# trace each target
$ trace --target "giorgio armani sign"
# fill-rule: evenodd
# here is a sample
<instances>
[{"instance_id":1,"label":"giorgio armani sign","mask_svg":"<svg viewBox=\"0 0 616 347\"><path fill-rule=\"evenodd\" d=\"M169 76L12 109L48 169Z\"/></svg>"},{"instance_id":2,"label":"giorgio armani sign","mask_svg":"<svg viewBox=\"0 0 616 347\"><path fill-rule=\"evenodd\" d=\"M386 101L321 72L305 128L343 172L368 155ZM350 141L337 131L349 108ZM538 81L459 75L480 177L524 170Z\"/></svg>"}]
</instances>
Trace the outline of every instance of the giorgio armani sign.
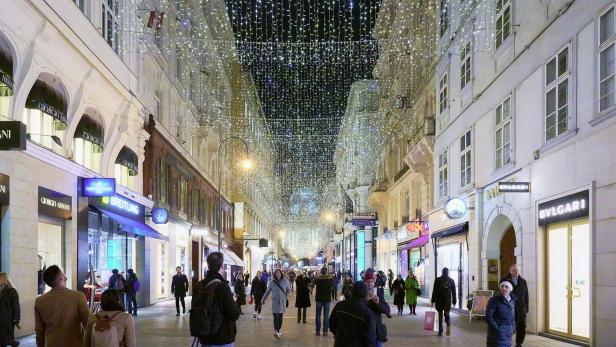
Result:
<instances>
[{"instance_id":1,"label":"giorgio armani sign","mask_svg":"<svg viewBox=\"0 0 616 347\"><path fill-rule=\"evenodd\" d=\"M26 150L26 126L24 123L17 121L0 121L0 150Z\"/></svg>"},{"instance_id":2,"label":"giorgio armani sign","mask_svg":"<svg viewBox=\"0 0 616 347\"><path fill-rule=\"evenodd\" d=\"M589 216L589 191L587 190L559 198L545 203L539 204L538 209L538 224L543 225L585 217Z\"/></svg>"},{"instance_id":3,"label":"giorgio armani sign","mask_svg":"<svg viewBox=\"0 0 616 347\"><path fill-rule=\"evenodd\" d=\"M0 205L7 205L9 204L10 196L10 177L6 175L2 174L0 174Z\"/></svg>"}]
</instances>

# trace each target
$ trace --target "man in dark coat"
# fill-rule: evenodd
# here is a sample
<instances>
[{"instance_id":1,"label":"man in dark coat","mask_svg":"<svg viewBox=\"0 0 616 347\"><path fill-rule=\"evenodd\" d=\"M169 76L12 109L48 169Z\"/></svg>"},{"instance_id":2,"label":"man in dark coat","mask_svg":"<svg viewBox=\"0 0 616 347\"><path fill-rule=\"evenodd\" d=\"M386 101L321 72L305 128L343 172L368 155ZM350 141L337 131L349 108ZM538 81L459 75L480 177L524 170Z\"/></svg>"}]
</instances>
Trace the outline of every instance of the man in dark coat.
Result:
<instances>
[{"instance_id":1,"label":"man in dark coat","mask_svg":"<svg viewBox=\"0 0 616 347\"><path fill-rule=\"evenodd\" d=\"M133 316L137 316L137 301L136 297L138 288L136 288L138 279L133 269L128 269L127 272L126 286L125 291L126 289L126 295L127 307L128 313L132 314Z\"/></svg>"},{"instance_id":2,"label":"man in dark coat","mask_svg":"<svg viewBox=\"0 0 616 347\"><path fill-rule=\"evenodd\" d=\"M315 278L314 285L316 288L315 298L316 304L316 335L320 335L321 329L321 313L323 310L323 336L327 336L329 328L329 307L331 300L331 295L333 283L333 279L327 272L327 268L323 267L321 270L320 275Z\"/></svg>"},{"instance_id":3,"label":"man in dark coat","mask_svg":"<svg viewBox=\"0 0 616 347\"><path fill-rule=\"evenodd\" d=\"M375 317L371 310L366 306L367 288L364 282L360 281L353 284L351 299L338 302L333 309L329 318L330 322L330 329L334 336L334 347L375 347L377 342Z\"/></svg>"},{"instance_id":4,"label":"man in dark coat","mask_svg":"<svg viewBox=\"0 0 616 347\"><path fill-rule=\"evenodd\" d=\"M515 328L515 307L516 299L515 294L511 293L513 287L509 281L504 280L500 283L499 290L499 294L489 299L486 309L486 321L488 325L487 342L487 347L511 347L512 334Z\"/></svg>"},{"instance_id":5,"label":"man in dark coat","mask_svg":"<svg viewBox=\"0 0 616 347\"><path fill-rule=\"evenodd\" d=\"M439 329L438 336L442 336L443 329L442 325L443 317L444 316L447 328L446 329L446 335L450 337L450 317L449 313L452 303L455 307L457 301L455 283L448 275L449 271L446 267L442 269L442 275L435 280L431 300L431 304L436 306L436 309L438 313L439 321Z\"/></svg>"},{"instance_id":6,"label":"man in dark coat","mask_svg":"<svg viewBox=\"0 0 616 347\"><path fill-rule=\"evenodd\" d=\"M240 315L239 310L233 298L233 294L230 289L229 284L219 273L222 266L224 257L221 252L213 252L208 255L206 260L208 268L205 279L199 282L199 286L196 290L192 298L191 307L197 307L204 306L207 298L208 286L212 281L219 282L210 284L215 287L212 288L217 306L222 314L223 322L220 329L215 335L207 337L199 337L199 342L203 345L225 345L234 343L237 331L236 326L236 322Z\"/></svg>"},{"instance_id":7,"label":"man in dark coat","mask_svg":"<svg viewBox=\"0 0 616 347\"><path fill-rule=\"evenodd\" d=\"M307 308L311 306L310 297L309 281L306 277L304 273L300 273L296 278L297 292L295 306L298 310L297 324L301 321L305 324L307 323L306 318L306 314Z\"/></svg>"},{"instance_id":8,"label":"man in dark coat","mask_svg":"<svg viewBox=\"0 0 616 347\"><path fill-rule=\"evenodd\" d=\"M188 290L188 281L186 275L181 273L181 268L179 265L176 269L176 275L173 276L171 289L172 295L173 293L175 297L176 309L177 313L176 316L180 316L180 301L181 303L183 312L185 315L185 297Z\"/></svg>"},{"instance_id":9,"label":"man in dark coat","mask_svg":"<svg viewBox=\"0 0 616 347\"><path fill-rule=\"evenodd\" d=\"M526 280L519 275L519 267L515 264L509 268L510 273L503 280L510 282L513 288L512 292L516 298L515 314L516 326L516 347L522 346L525 338L526 321L526 317L529 310L529 301L528 286Z\"/></svg>"}]
</instances>

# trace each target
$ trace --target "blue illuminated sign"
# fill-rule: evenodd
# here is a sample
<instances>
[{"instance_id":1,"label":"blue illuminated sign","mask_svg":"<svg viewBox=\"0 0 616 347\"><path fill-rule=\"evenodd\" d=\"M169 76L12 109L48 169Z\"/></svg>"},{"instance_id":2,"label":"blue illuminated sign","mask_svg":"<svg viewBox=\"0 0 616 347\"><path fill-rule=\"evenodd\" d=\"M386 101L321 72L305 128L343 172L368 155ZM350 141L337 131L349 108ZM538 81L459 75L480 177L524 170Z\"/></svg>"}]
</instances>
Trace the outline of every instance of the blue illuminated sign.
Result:
<instances>
[{"instance_id":1,"label":"blue illuminated sign","mask_svg":"<svg viewBox=\"0 0 616 347\"><path fill-rule=\"evenodd\" d=\"M151 211L152 222L155 224L165 224L168 222L169 216L169 212L166 208L162 208L158 207L157 208L153 208Z\"/></svg>"},{"instance_id":2,"label":"blue illuminated sign","mask_svg":"<svg viewBox=\"0 0 616 347\"><path fill-rule=\"evenodd\" d=\"M357 231L356 233L357 247L357 265L358 279L356 280L361 280L360 276L359 278L359 273L365 269L365 232L363 231Z\"/></svg>"},{"instance_id":3,"label":"blue illuminated sign","mask_svg":"<svg viewBox=\"0 0 616 347\"><path fill-rule=\"evenodd\" d=\"M83 188L82 195L85 197L110 197L115 195L115 178L83 178Z\"/></svg>"}]
</instances>

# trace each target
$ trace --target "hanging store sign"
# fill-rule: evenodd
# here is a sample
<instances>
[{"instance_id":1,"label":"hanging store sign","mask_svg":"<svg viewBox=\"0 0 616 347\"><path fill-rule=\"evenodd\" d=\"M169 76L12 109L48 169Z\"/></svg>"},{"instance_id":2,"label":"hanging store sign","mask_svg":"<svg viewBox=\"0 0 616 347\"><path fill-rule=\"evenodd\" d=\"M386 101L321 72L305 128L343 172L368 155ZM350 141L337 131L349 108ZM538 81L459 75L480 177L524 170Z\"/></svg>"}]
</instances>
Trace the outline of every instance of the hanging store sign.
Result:
<instances>
[{"instance_id":1,"label":"hanging store sign","mask_svg":"<svg viewBox=\"0 0 616 347\"><path fill-rule=\"evenodd\" d=\"M115 178L83 178L82 195L85 197L111 197L115 195L115 191L116 183Z\"/></svg>"},{"instance_id":2,"label":"hanging store sign","mask_svg":"<svg viewBox=\"0 0 616 347\"><path fill-rule=\"evenodd\" d=\"M158 208L154 208L151 210L151 214L152 222L155 224L165 224L168 222L169 218L169 212L166 208L156 207Z\"/></svg>"},{"instance_id":3,"label":"hanging store sign","mask_svg":"<svg viewBox=\"0 0 616 347\"><path fill-rule=\"evenodd\" d=\"M101 209L104 209L141 222L145 222L145 206L117 194L111 197L89 197L89 204Z\"/></svg>"},{"instance_id":4,"label":"hanging store sign","mask_svg":"<svg viewBox=\"0 0 616 347\"><path fill-rule=\"evenodd\" d=\"M72 216L72 197L43 187L38 187L38 214L66 219L70 219Z\"/></svg>"},{"instance_id":5,"label":"hanging store sign","mask_svg":"<svg viewBox=\"0 0 616 347\"><path fill-rule=\"evenodd\" d=\"M448 218L453 219L458 219L464 216L468 209L465 201L459 198L450 198L445 204L444 211Z\"/></svg>"},{"instance_id":6,"label":"hanging store sign","mask_svg":"<svg viewBox=\"0 0 616 347\"><path fill-rule=\"evenodd\" d=\"M26 132L27 134L26 126L24 123L17 121L0 121L0 150L26 150Z\"/></svg>"},{"instance_id":7,"label":"hanging store sign","mask_svg":"<svg viewBox=\"0 0 616 347\"><path fill-rule=\"evenodd\" d=\"M589 190L579 192L544 203L538 205L538 225L545 225L557 222L576 219L589 216Z\"/></svg>"},{"instance_id":8,"label":"hanging store sign","mask_svg":"<svg viewBox=\"0 0 616 347\"><path fill-rule=\"evenodd\" d=\"M497 188L499 193L511 192L509 193L524 192L530 192L530 182L498 182Z\"/></svg>"},{"instance_id":9,"label":"hanging store sign","mask_svg":"<svg viewBox=\"0 0 616 347\"><path fill-rule=\"evenodd\" d=\"M353 213L352 218L352 225L357 226L355 227L363 228L367 226L372 226L372 227L377 225L377 217L376 213Z\"/></svg>"},{"instance_id":10,"label":"hanging store sign","mask_svg":"<svg viewBox=\"0 0 616 347\"><path fill-rule=\"evenodd\" d=\"M10 195L10 178L8 175L0 174L0 205L9 205Z\"/></svg>"},{"instance_id":11,"label":"hanging store sign","mask_svg":"<svg viewBox=\"0 0 616 347\"><path fill-rule=\"evenodd\" d=\"M264 238L260 238L262 239L259 239L259 247L262 248L267 248L268 246L268 240Z\"/></svg>"}]
</instances>

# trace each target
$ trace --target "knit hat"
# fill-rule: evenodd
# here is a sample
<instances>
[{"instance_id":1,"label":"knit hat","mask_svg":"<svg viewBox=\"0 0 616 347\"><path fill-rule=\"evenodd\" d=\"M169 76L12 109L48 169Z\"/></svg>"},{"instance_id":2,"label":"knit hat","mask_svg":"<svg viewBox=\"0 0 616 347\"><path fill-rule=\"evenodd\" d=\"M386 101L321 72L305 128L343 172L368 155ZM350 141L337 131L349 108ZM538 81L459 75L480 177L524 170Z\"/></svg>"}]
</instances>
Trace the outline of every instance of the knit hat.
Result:
<instances>
[{"instance_id":1,"label":"knit hat","mask_svg":"<svg viewBox=\"0 0 616 347\"><path fill-rule=\"evenodd\" d=\"M510 290L513 291L513 285L508 281L502 281L499 286L503 286L504 285L508 287L509 287Z\"/></svg>"},{"instance_id":2,"label":"knit hat","mask_svg":"<svg viewBox=\"0 0 616 347\"><path fill-rule=\"evenodd\" d=\"M364 281L371 280L375 280L375 271L373 269L369 268L368 270L367 268L364 274Z\"/></svg>"}]
</instances>

